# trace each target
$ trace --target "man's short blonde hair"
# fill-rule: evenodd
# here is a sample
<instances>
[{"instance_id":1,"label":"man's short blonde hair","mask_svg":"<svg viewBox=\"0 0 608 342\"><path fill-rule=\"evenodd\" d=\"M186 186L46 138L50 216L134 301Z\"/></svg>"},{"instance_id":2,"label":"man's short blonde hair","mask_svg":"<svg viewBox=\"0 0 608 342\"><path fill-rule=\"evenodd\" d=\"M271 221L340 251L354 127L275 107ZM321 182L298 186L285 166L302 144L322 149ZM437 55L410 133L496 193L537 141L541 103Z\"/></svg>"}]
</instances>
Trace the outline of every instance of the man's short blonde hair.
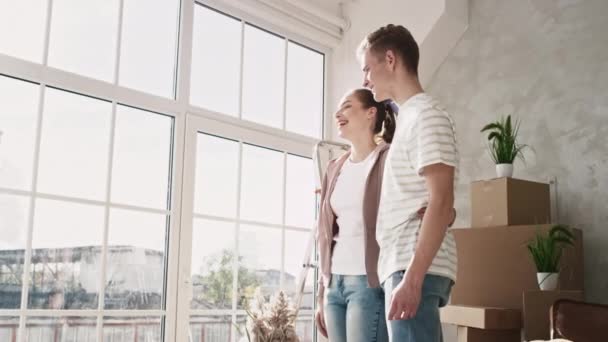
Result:
<instances>
[{"instance_id":1,"label":"man's short blonde hair","mask_svg":"<svg viewBox=\"0 0 608 342\"><path fill-rule=\"evenodd\" d=\"M419 48L417 43L408 29L400 25L389 24L380 28L366 36L360 44L357 50L357 57L360 58L369 50L377 56L385 54L389 49L395 53L409 72L418 76L419 52Z\"/></svg>"}]
</instances>

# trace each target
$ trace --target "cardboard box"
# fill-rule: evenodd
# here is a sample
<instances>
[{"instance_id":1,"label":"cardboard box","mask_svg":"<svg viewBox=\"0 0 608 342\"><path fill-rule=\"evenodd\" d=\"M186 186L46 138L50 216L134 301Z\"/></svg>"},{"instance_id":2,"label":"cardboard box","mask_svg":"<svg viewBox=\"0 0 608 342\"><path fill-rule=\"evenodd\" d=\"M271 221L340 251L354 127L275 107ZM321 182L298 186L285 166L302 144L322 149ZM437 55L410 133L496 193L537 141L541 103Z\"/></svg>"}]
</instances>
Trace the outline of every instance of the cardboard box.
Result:
<instances>
[{"instance_id":1,"label":"cardboard box","mask_svg":"<svg viewBox=\"0 0 608 342\"><path fill-rule=\"evenodd\" d=\"M525 291L539 290L536 275L536 269L532 259L526 247L528 241L535 237L538 232L546 234L554 225L534 226L520 226L498 227L490 229L482 228L452 229L456 240L458 259L458 267L457 280L451 295L450 304L457 305L522 309L523 302L522 298ZM583 256L582 231L575 229L574 233L576 237L575 246L566 248L562 257L559 284L561 290L583 290Z\"/></svg>"},{"instance_id":2,"label":"cardboard box","mask_svg":"<svg viewBox=\"0 0 608 342\"><path fill-rule=\"evenodd\" d=\"M523 297L523 316L524 334L525 340L548 340L550 337L550 309L554 302L560 299L569 299L583 301L583 291L539 291L525 291Z\"/></svg>"},{"instance_id":3,"label":"cardboard box","mask_svg":"<svg viewBox=\"0 0 608 342\"><path fill-rule=\"evenodd\" d=\"M457 330L458 342L521 342L521 334L520 330L485 330L467 327L458 327Z\"/></svg>"},{"instance_id":4,"label":"cardboard box","mask_svg":"<svg viewBox=\"0 0 608 342\"><path fill-rule=\"evenodd\" d=\"M498 330L520 330L522 326L522 314L520 310L512 309L485 307L480 307L453 305L448 305L440 310L440 314L441 322L456 325L481 329Z\"/></svg>"},{"instance_id":5,"label":"cardboard box","mask_svg":"<svg viewBox=\"0 0 608 342\"><path fill-rule=\"evenodd\" d=\"M550 189L548 184L510 178L498 178L492 180L478 181L471 183L471 227L490 227L516 225L547 224L551 222L550 207Z\"/></svg>"}]
</instances>

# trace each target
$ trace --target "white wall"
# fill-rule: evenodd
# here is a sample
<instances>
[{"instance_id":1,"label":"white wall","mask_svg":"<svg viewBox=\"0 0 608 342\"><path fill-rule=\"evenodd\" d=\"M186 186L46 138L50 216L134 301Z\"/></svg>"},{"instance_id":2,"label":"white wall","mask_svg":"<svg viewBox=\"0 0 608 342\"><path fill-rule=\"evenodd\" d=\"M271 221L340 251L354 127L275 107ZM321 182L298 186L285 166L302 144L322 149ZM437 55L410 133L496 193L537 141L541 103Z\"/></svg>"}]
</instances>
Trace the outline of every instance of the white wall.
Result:
<instances>
[{"instance_id":1,"label":"white wall","mask_svg":"<svg viewBox=\"0 0 608 342\"><path fill-rule=\"evenodd\" d=\"M608 97L605 92L608 81L608 26L608 1L602 0L568 1L486 0L472 0L470 28L438 71L429 88L430 93L449 109L455 120L461 155L460 181L456 191L457 209L462 215L456 225L465 228L469 221L470 203L468 198L470 181L492 178L495 174L493 163L488 155L484 136L478 132L482 127L502 115L511 114L521 120L520 141L535 148L526 152L526 163L515 162L515 177L545 182L550 178L556 177L554 212L557 222L575 226L583 230L585 279L585 298L590 301L608 304L608 254L604 251L608 245L608 193Z\"/></svg>"}]
</instances>

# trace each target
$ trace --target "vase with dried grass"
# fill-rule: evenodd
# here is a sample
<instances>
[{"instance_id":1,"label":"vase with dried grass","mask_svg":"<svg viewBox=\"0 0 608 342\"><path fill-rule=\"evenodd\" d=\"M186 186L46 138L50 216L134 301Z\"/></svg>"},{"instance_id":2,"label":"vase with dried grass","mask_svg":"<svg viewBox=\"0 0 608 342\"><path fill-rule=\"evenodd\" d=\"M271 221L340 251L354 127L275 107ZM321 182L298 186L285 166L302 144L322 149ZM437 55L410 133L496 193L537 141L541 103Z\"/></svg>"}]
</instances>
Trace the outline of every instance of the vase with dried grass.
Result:
<instances>
[{"instance_id":1,"label":"vase with dried grass","mask_svg":"<svg viewBox=\"0 0 608 342\"><path fill-rule=\"evenodd\" d=\"M281 291L267 302L259 290L257 290L253 300L246 311L248 315L244 337L241 341L256 342L300 342L295 330L296 311L285 294Z\"/></svg>"}]
</instances>

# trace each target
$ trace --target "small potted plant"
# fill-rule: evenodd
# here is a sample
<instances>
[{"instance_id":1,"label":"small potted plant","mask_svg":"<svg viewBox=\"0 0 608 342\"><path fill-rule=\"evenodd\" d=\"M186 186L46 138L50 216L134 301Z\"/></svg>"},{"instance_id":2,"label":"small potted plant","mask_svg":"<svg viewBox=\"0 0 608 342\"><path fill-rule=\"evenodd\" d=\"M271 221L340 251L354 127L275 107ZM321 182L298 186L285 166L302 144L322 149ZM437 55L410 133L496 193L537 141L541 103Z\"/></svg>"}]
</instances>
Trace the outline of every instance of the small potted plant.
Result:
<instances>
[{"instance_id":1,"label":"small potted plant","mask_svg":"<svg viewBox=\"0 0 608 342\"><path fill-rule=\"evenodd\" d=\"M554 225L547 235L538 233L535 238L528 243L527 247L532 257L537 269L537 279L541 290L556 290L559 276L559 265L563 250L566 246L573 246L575 238L569 227L565 225Z\"/></svg>"},{"instance_id":2,"label":"small potted plant","mask_svg":"<svg viewBox=\"0 0 608 342\"><path fill-rule=\"evenodd\" d=\"M487 125L482 128L481 132L488 132L488 137L489 150L492 158L496 164L497 177L512 177L513 173L513 163L516 157L518 157L525 161L522 151L527 145L518 144L517 140L520 122L516 120L512 126L511 116L507 114L507 117Z\"/></svg>"},{"instance_id":3,"label":"small potted plant","mask_svg":"<svg viewBox=\"0 0 608 342\"><path fill-rule=\"evenodd\" d=\"M297 315L297 311L292 305L286 295L281 291L267 302L259 289L254 296L254 300L246 311L248 316L244 336L238 341L249 342L299 342L299 338L296 333L295 326L295 322ZM241 328L237 326L238 331L242 334Z\"/></svg>"}]
</instances>

